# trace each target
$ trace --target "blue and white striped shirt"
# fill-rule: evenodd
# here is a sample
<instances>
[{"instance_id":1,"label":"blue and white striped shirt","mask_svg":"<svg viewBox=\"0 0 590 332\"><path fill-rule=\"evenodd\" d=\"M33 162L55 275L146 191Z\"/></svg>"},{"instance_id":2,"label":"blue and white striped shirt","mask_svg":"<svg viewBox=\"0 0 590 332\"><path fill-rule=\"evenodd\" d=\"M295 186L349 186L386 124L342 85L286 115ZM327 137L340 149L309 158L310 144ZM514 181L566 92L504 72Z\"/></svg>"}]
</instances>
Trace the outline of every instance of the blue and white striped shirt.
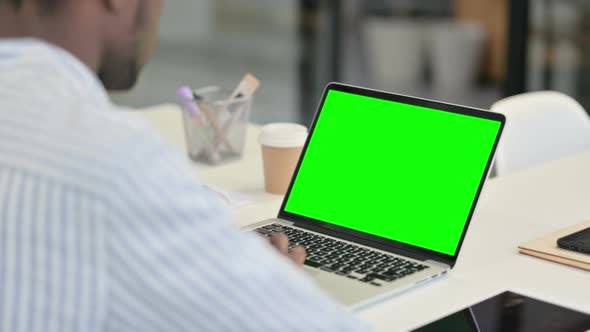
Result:
<instances>
[{"instance_id":1,"label":"blue and white striped shirt","mask_svg":"<svg viewBox=\"0 0 590 332\"><path fill-rule=\"evenodd\" d=\"M116 112L101 84L90 70L66 51L32 39L0 39L0 332L39 331L295 331L355 331L367 328L320 293L302 273L258 238L241 232L234 226L222 203L194 178L188 163L160 140L148 126L133 117Z\"/></svg>"}]
</instances>

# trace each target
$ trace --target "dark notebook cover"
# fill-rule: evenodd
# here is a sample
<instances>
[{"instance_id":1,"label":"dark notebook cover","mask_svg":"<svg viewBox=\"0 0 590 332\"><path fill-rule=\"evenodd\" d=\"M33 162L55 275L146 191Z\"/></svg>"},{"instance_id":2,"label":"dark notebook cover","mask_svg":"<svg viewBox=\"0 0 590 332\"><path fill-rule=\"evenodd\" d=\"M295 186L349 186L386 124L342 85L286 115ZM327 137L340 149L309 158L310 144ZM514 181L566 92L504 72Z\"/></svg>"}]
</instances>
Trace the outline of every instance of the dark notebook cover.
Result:
<instances>
[{"instance_id":1,"label":"dark notebook cover","mask_svg":"<svg viewBox=\"0 0 590 332\"><path fill-rule=\"evenodd\" d=\"M510 292L506 292L479 303L415 330L415 332L447 331L460 332L547 332L551 331L578 332L585 332L590 331L590 315Z\"/></svg>"}]
</instances>

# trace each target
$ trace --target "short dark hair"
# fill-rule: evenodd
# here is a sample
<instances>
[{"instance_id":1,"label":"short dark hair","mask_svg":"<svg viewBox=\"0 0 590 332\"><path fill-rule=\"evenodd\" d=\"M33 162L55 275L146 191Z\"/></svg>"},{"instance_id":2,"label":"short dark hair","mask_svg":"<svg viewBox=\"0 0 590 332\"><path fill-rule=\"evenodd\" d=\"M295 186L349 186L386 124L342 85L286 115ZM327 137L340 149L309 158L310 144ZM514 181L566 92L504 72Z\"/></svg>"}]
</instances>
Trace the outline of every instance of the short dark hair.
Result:
<instances>
[{"instance_id":1,"label":"short dark hair","mask_svg":"<svg viewBox=\"0 0 590 332\"><path fill-rule=\"evenodd\" d=\"M16 9L20 8L22 5L22 0L2 0L1 2L0 0L0 4L4 2L6 2L12 7Z\"/></svg>"},{"instance_id":2,"label":"short dark hair","mask_svg":"<svg viewBox=\"0 0 590 332\"><path fill-rule=\"evenodd\" d=\"M53 13L56 11L63 1L64 0L33 0L35 1L39 4L44 11L48 13ZM26 0L0 0L0 4L3 2L7 1L9 6L10 6L16 10L18 10L22 7L23 3Z\"/></svg>"}]
</instances>

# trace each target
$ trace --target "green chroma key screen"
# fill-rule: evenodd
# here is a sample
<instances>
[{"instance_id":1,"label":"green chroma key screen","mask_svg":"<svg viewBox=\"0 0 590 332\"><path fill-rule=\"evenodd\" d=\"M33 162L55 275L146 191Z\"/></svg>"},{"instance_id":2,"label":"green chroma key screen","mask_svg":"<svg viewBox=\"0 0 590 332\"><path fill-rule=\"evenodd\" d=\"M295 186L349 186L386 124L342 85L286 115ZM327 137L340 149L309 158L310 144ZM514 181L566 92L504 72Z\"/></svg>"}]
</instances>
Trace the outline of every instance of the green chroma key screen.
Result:
<instances>
[{"instance_id":1,"label":"green chroma key screen","mask_svg":"<svg viewBox=\"0 0 590 332\"><path fill-rule=\"evenodd\" d=\"M450 255L455 253L502 122L331 90L327 95L305 155L285 206L285 211L389 239Z\"/></svg>"}]
</instances>

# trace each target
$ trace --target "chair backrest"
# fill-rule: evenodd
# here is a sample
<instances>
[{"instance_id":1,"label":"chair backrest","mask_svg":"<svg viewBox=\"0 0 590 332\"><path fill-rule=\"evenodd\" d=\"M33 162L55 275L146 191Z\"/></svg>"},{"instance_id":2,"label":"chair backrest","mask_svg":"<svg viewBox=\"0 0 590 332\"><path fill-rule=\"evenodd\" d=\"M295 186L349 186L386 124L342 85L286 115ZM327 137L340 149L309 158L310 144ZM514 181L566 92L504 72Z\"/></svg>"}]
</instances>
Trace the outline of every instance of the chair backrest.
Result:
<instances>
[{"instance_id":1,"label":"chair backrest","mask_svg":"<svg viewBox=\"0 0 590 332\"><path fill-rule=\"evenodd\" d=\"M504 114L507 119L504 133L497 152L495 167L496 175L499 176L545 162L581 152L590 149L590 118L582 106L572 98L562 93L551 91L527 93L507 98L496 102L492 107L492 111Z\"/></svg>"}]
</instances>

